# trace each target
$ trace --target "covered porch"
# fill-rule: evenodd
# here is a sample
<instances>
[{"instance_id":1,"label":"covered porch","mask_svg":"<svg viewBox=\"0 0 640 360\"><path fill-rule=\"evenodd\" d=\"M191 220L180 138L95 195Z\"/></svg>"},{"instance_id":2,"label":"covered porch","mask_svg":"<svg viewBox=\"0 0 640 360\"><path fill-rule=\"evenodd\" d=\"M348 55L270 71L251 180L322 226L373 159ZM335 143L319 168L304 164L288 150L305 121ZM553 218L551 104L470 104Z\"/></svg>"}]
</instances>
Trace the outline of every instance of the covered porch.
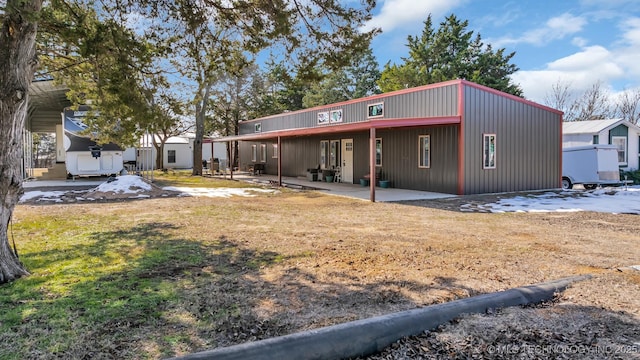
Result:
<instances>
[{"instance_id":1,"label":"covered porch","mask_svg":"<svg viewBox=\"0 0 640 360\"><path fill-rule=\"evenodd\" d=\"M415 152L406 148L407 139L418 140L418 131L434 131L436 135L446 140L438 143L445 147L443 153L452 154L457 161L460 116L444 116L423 118L370 120L331 126L270 131L213 139L217 142L229 142L229 146L239 143L238 160L230 163L238 163L238 170L248 170L259 164L264 173L274 176L274 183L282 187L285 176L289 179L303 179L306 171L317 167L321 173L337 171L341 176L339 185L353 185L361 192L366 189L366 199L376 202L376 192L386 191L385 187L377 187L377 181L368 181L367 187L359 186L359 179L371 179L388 180L379 177L382 170L382 136L393 137L393 142L387 142L388 148L386 155L385 175L395 175L394 187L418 193L444 193L455 194L457 183L455 172L457 165L456 161L446 164L450 169L433 169L432 173L438 172L452 174L446 181L450 189L404 187L400 182L420 181L425 169L419 169L417 157L410 162L416 166L406 166L407 159L397 149L403 147L403 152L410 151L412 156L418 157L418 147L415 143ZM329 150L322 160L322 144ZM312 182L318 186L334 186L324 182ZM337 150L337 155L333 155L334 143ZM335 156L336 160L327 161Z\"/></svg>"},{"instance_id":2,"label":"covered porch","mask_svg":"<svg viewBox=\"0 0 640 360\"><path fill-rule=\"evenodd\" d=\"M297 189L314 190L330 195L354 198L364 200L370 200L370 190L369 186L364 187L358 184L351 184L335 182L325 182L311 181L306 178L300 177L292 177L273 175L255 175L244 172L240 172L233 175L234 179L242 181L252 182L260 184L275 184L284 187ZM389 202L419 200L427 200L449 198L457 197L457 195L443 193L395 188L387 188L375 187L376 201L381 202ZM223 177L221 174L216 177Z\"/></svg>"}]
</instances>

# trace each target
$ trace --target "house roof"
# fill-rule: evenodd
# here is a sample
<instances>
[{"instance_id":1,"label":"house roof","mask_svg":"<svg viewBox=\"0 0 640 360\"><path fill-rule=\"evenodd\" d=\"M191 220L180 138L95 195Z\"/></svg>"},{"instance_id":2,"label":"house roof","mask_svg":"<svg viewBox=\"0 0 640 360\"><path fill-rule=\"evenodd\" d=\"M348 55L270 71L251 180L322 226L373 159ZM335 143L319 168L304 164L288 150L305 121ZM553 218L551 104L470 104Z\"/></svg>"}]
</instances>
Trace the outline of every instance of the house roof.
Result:
<instances>
[{"instance_id":1,"label":"house roof","mask_svg":"<svg viewBox=\"0 0 640 360\"><path fill-rule=\"evenodd\" d=\"M421 126L460 124L462 120L462 103L460 103L458 114L448 116L392 119L371 119L326 127L312 127L285 129L217 138L213 139L214 142L256 140L283 137L301 136L352 131L360 131L374 129ZM561 111L535 103L520 97L509 94L481 85L468 81L458 79L385 93L316 107L289 112L286 112L287 117L307 112L318 112L345 105L359 103L370 103L383 100L389 97L417 92L452 85L457 85L462 93L464 87L471 87L519 102L525 103L557 114L562 115ZM280 117L285 114L278 114L255 119L243 121L243 123L260 122Z\"/></svg>"},{"instance_id":2,"label":"house roof","mask_svg":"<svg viewBox=\"0 0 640 360\"><path fill-rule=\"evenodd\" d=\"M563 122L563 134L597 134L603 131L608 130L617 126L623 124L630 128L633 128L640 132L640 128L626 120L622 119L608 119L604 120L593 120L581 121Z\"/></svg>"},{"instance_id":3,"label":"house roof","mask_svg":"<svg viewBox=\"0 0 640 360\"><path fill-rule=\"evenodd\" d=\"M173 136L168 138L165 144L189 144L189 139L185 137ZM140 144L144 146L151 145L152 141L151 135L143 135L140 140ZM155 138L157 142L160 142L160 138L158 135L154 135Z\"/></svg>"}]
</instances>

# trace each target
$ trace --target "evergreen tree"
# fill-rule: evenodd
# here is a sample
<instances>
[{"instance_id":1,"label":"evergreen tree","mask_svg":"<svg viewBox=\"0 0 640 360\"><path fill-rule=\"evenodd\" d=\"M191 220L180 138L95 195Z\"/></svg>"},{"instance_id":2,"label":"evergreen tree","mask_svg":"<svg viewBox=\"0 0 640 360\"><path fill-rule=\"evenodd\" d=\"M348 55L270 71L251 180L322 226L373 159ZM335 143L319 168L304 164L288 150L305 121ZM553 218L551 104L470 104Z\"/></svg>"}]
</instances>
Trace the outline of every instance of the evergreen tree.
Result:
<instances>
[{"instance_id":1,"label":"evergreen tree","mask_svg":"<svg viewBox=\"0 0 640 360\"><path fill-rule=\"evenodd\" d=\"M505 54L505 48L494 51L490 45L484 46L479 35L473 36L474 31L467 31L468 21L460 21L453 13L443 21L437 31L433 28L431 15L426 19L421 36L408 36L409 57L401 59L405 62L399 65L385 64L379 83L381 91L385 92L456 79L464 79L518 96L522 96L522 91L518 85L513 84L509 76L518 70L517 66L509 63L515 53Z\"/></svg>"},{"instance_id":2,"label":"evergreen tree","mask_svg":"<svg viewBox=\"0 0 640 360\"><path fill-rule=\"evenodd\" d=\"M372 95L380 92L377 82L380 78L380 72L378 69L378 64L373 54L371 49L368 49L359 56L354 56L352 63L348 66L336 71L330 72L319 82L313 84L302 100L305 108L329 104Z\"/></svg>"}]
</instances>

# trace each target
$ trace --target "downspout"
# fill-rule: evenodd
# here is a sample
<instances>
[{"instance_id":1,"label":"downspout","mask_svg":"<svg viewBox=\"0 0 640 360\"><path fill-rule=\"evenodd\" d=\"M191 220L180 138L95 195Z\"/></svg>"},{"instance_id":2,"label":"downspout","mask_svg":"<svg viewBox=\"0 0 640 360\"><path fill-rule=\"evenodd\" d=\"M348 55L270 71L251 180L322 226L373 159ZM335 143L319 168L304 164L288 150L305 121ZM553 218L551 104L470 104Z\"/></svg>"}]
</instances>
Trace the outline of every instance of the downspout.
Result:
<instances>
[{"instance_id":1,"label":"downspout","mask_svg":"<svg viewBox=\"0 0 640 360\"><path fill-rule=\"evenodd\" d=\"M560 115L560 121L559 128L560 126L559 146L559 172L560 176L558 178L558 182L557 186L562 190L563 163L563 125L564 119L563 117L564 113Z\"/></svg>"},{"instance_id":2,"label":"downspout","mask_svg":"<svg viewBox=\"0 0 640 360\"><path fill-rule=\"evenodd\" d=\"M457 194L462 196L465 192L465 163L464 165L465 158L464 154L465 148L465 144L464 123L465 119L464 114L464 82L459 80L458 85L458 116L460 117L460 121L458 137L458 175Z\"/></svg>"}]
</instances>

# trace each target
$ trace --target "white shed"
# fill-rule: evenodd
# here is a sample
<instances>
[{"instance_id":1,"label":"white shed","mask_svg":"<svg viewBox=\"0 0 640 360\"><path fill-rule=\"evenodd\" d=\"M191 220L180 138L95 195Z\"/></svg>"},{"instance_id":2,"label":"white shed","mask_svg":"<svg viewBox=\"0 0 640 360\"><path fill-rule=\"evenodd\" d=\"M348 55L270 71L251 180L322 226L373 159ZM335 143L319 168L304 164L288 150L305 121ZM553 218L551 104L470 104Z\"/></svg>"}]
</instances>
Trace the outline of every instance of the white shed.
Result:
<instances>
[{"instance_id":1,"label":"white shed","mask_svg":"<svg viewBox=\"0 0 640 360\"><path fill-rule=\"evenodd\" d=\"M187 134L183 136L170 137L164 145L163 168L189 169L193 167L193 152L194 136ZM152 161L155 167L156 151L151 142L150 137L141 139L140 147L136 149L136 161L139 168L149 168L148 162ZM226 146L222 143L217 143L213 144L210 139L205 139L202 148L202 161L206 160L208 164L213 158L217 158L223 167L226 162Z\"/></svg>"}]
</instances>

